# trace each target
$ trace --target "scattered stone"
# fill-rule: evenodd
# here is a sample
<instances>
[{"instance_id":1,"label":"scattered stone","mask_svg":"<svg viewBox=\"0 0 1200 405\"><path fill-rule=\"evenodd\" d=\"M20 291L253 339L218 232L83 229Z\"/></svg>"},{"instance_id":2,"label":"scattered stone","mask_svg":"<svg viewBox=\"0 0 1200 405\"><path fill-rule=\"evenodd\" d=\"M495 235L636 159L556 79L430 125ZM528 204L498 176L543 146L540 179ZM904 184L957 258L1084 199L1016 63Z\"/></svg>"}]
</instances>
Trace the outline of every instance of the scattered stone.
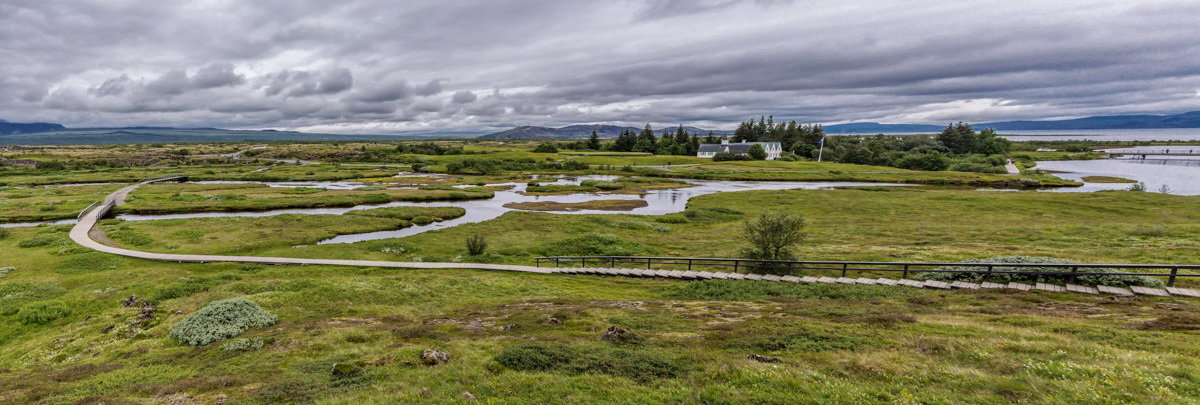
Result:
<instances>
[{"instance_id":1,"label":"scattered stone","mask_svg":"<svg viewBox=\"0 0 1200 405\"><path fill-rule=\"evenodd\" d=\"M424 398L428 398L432 397L433 393L428 387L424 387L419 391L418 395Z\"/></svg>"},{"instance_id":2,"label":"scattered stone","mask_svg":"<svg viewBox=\"0 0 1200 405\"><path fill-rule=\"evenodd\" d=\"M601 336L601 340L607 342L615 344L631 343L639 340L639 337L627 328L616 326L610 326L605 333Z\"/></svg>"},{"instance_id":3,"label":"scattered stone","mask_svg":"<svg viewBox=\"0 0 1200 405\"><path fill-rule=\"evenodd\" d=\"M107 333L114 329L115 325L109 325L102 328L101 332L103 333Z\"/></svg>"},{"instance_id":4,"label":"scattered stone","mask_svg":"<svg viewBox=\"0 0 1200 405\"><path fill-rule=\"evenodd\" d=\"M136 295L131 295L122 301L122 305L125 307L131 307L137 303L139 299Z\"/></svg>"},{"instance_id":5,"label":"scattered stone","mask_svg":"<svg viewBox=\"0 0 1200 405\"><path fill-rule=\"evenodd\" d=\"M510 323L506 323L508 324L504 324L501 328L502 331L507 331L511 330L517 326L516 324Z\"/></svg>"},{"instance_id":6,"label":"scattered stone","mask_svg":"<svg viewBox=\"0 0 1200 405\"><path fill-rule=\"evenodd\" d=\"M747 359L759 362L766 363L779 363L783 361L780 358L764 356L755 354L750 354L746 356Z\"/></svg>"},{"instance_id":7,"label":"scattered stone","mask_svg":"<svg viewBox=\"0 0 1200 405\"><path fill-rule=\"evenodd\" d=\"M427 365L438 365L447 363L450 359L450 355L444 352L433 350L426 350L421 354L420 358L423 363Z\"/></svg>"},{"instance_id":8,"label":"scattered stone","mask_svg":"<svg viewBox=\"0 0 1200 405\"><path fill-rule=\"evenodd\" d=\"M547 316L545 320L547 323L557 325L561 325L563 322L559 319L553 316Z\"/></svg>"},{"instance_id":9,"label":"scattered stone","mask_svg":"<svg viewBox=\"0 0 1200 405\"><path fill-rule=\"evenodd\" d=\"M468 391L464 391L462 394L462 397L467 400L472 401L478 401L477 397Z\"/></svg>"}]
</instances>

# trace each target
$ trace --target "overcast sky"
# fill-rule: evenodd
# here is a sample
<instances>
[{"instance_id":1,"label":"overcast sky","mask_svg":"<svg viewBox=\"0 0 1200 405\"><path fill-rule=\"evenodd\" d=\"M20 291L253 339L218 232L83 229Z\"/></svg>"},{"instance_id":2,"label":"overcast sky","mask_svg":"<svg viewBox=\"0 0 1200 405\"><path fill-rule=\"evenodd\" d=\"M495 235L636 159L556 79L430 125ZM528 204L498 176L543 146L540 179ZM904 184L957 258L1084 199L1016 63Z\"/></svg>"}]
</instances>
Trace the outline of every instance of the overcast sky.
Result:
<instances>
[{"instance_id":1,"label":"overcast sky","mask_svg":"<svg viewBox=\"0 0 1200 405\"><path fill-rule=\"evenodd\" d=\"M1175 113L1200 109L1200 1L963 1L610 0L598 1L542 0L316 0L111 0L97 1L5 0L0 3L0 118L12 121L50 121L72 126L162 125L292 129L355 133L496 130L518 125L563 125L575 123L679 123L720 129L763 113L806 122L876 121L894 123L934 123L1071 117L1115 113Z\"/></svg>"}]
</instances>

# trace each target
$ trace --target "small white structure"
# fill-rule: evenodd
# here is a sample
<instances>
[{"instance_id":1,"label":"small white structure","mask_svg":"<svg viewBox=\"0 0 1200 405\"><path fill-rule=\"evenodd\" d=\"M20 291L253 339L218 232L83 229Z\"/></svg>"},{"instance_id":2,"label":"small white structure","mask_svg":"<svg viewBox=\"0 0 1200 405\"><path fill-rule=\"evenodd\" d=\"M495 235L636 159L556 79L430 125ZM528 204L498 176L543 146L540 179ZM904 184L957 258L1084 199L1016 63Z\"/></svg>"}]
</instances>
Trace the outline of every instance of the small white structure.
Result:
<instances>
[{"instance_id":1,"label":"small white structure","mask_svg":"<svg viewBox=\"0 0 1200 405\"><path fill-rule=\"evenodd\" d=\"M697 153L697 157L702 158L713 158L717 153L726 152L744 155L748 155L750 148L754 145L760 145L766 153L766 160L774 160L780 157L782 153L782 145L778 142L752 142L730 143L727 139L723 139L720 144L701 144Z\"/></svg>"}]
</instances>

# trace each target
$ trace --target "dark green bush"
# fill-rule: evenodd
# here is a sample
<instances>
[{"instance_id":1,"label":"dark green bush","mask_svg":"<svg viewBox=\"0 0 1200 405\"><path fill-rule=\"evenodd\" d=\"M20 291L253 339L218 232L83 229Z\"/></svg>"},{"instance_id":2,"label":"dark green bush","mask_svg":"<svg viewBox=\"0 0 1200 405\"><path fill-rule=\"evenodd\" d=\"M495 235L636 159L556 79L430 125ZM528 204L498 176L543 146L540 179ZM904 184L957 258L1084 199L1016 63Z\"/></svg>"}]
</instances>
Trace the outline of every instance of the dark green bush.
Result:
<instances>
[{"instance_id":1,"label":"dark green bush","mask_svg":"<svg viewBox=\"0 0 1200 405\"><path fill-rule=\"evenodd\" d=\"M494 361L509 369L524 371L556 372L576 375L581 374L604 374L627 378L643 383L662 378L674 378L684 374L683 368L674 362L656 354L643 350L607 347L585 347L562 344L535 344L512 345L494 357Z\"/></svg>"},{"instance_id":2,"label":"dark green bush","mask_svg":"<svg viewBox=\"0 0 1200 405\"><path fill-rule=\"evenodd\" d=\"M38 325L47 324L55 320L68 316L70 312L66 305L60 302L54 301L47 302L43 301L31 303L21 307L17 312L17 318L22 324L31 325Z\"/></svg>"},{"instance_id":3,"label":"dark green bush","mask_svg":"<svg viewBox=\"0 0 1200 405\"><path fill-rule=\"evenodd\" d=\"M913 278L922 280L980 282L984 281L1003 282L1021 282L1034 283L1038 282L1055 283L1064 283L1070 280L1070 275L1010 274L993 274L985 280L985 274L979 273L922 273ZM1086 275L1088 276L1077 276L1076 282L1085 285L1131 286L1139 286L1161 288L1164 284L1161 280L1144 276ZM1071 264L1075 262L1055 258L1027 256L1001 256L981 259L970 260L966 263L1033 263L1056 264ZM1048 267L1014 267L996 266L992 271L1063 272L1070 269ZM952 266L945 266L938 269L943 270L979 271L986 269L978 267ZM1115 272L1109 269L1081 269L1080 272Z\"/></svg>"},{"instance_id":4,"label":"dark green bush","mask_svg":"<svg viewBox=\"0 0 1200 405\"><path fill-rule=\"evenodd\" d=\"M225 300L215 301L187 317L172 327L169 334L173 338L185 344L193 346L200 346L231 338L249 329L274 325L279 320L276 316L261 308L258 304L243 298L234 298Z\"/></svg>"},{"instance_id":5,"label":"dark green bush","mask_svg":"<svg viewBox=\"0 0 1200 405\"><path fill-rule=\"evenodd\" d=\"M17 246L21 248L29 248L46 246L51 244L57 241L57 237L53 235L41 235L32 238L23 240L19 242Z\"/></svg>"},{"instance_id":6,"label":"dark green bush","mask_svg":"<svg viewBox=\"0 0 1200 405\"><path fill-rule=\"evenodd\" d=\"M484 254L488 245L486 239L482 235L474 234L466 240L466 246L468 254L472 256L478 256Z\"/></svg>"},{"instance_id":7,"label":"dark green bush","mask_svg":"<svg viewBox=\"0 0 1200 405\"><path fill-rule=\"evenodd\" d=\"M748 301L772 298L832 299L866 300L887 297L900 297L912 294L911 290L882 286L871 286L867 285L849 286L830 284L799 284L763 281L733 280L705 280L681 284L669 289L666 295L671 298L695 300Z\"/></svg>"},{"instance_id":8,"label":"dark green bush","mask_svg":"<svg viewBox=\"0 0 1200 405\"><path fill-rule=\"evenodd\" d=\"M615 236L592 233L585 234L544 244L539 250L543 255L564 256L631 256L646 253L653 253L655 249L637 242L627 241Z\"/></svg>"}]
</instances>

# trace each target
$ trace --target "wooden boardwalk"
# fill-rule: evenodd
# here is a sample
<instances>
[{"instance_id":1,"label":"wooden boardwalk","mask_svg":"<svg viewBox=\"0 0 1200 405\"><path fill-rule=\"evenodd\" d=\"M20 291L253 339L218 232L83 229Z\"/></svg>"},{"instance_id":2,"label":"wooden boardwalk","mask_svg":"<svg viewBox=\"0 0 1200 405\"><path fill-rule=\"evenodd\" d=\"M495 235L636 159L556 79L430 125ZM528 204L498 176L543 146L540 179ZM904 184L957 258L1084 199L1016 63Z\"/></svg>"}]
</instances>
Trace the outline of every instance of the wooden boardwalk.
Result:
<instances>
[{"instance_id":1,"label":"wooden boardwalk","mask_svg":"<svg viewBox=\"0 0 1200 405\"><path fill-rule=\"evenodd\" d=\"M80 215L79 220L70 231L70 238L80 245L101 252L143 259L174 262L235 262L239 263L321 265L425 269L468 269L510 271L551 274L578 274L612 276L649 277L688 280L753 280L790 283L819 283L853 285L877 285L947 290L954 289L1011 289L1023 291L1038 290L1052 292L1069 292L1087 294L1106 294L1124 296L1140 295L1165 297L1169 296L1200 297L1200 290L1169 287L1165 289L1138 287L1127 288L1107 286L1092 287L1069 284L1065 286L1042 283L1032 285L1014 282L1006 284L986 282L981 283L928 281L920 281L911 279L786 276L720 272L592 267L549 267L449 262L404 262L247 256L176 254L146 252L104 245L92 239L90 233L99 219L103 218L116 206L124 203L126 196L140 185L155 182L176 180L172 178L158 178L124 187L112 193L102 202L92 205Z\"/></svg>"}]
</instances>

